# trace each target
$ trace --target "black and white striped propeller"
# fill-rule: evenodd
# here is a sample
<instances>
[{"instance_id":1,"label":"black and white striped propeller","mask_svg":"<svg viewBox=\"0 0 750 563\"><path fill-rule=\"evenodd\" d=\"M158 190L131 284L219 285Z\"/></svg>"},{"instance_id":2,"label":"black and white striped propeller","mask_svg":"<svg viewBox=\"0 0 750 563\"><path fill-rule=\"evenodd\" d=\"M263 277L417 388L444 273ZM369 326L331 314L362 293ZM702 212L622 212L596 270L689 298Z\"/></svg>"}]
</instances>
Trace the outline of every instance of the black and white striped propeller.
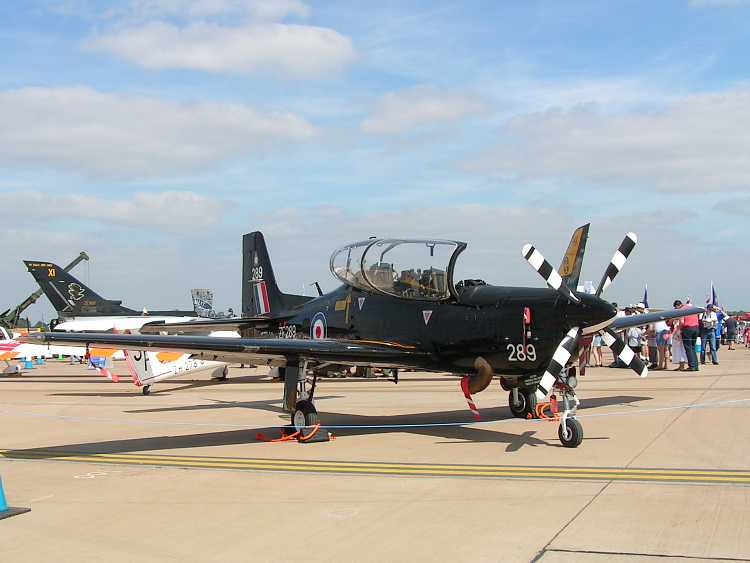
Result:
<instances>
[{"instance_id":1,"label":"black and white striped propeller","mask_svg":"<svg viewBox=\"0 0 750 563\"><path fill-rule=\"evenodd\" d=\"M576 354L583 331L580 327L572 327L565 336L558 346L538 385L536 393L538 401L544 400L549 393L555 381L560 375L572 356ZM543 278L549 287L555 290L573 304L581 304L581 299L568 288L557 271L532 244L525 244L522 249L522 255L526 260ZM606 328L598 331L616 357L641 377L645 377L648 371L647 366L623 341L617 334ZM627 233L607 268L596 292L595 296L599 298L621 270L638 241L635 233Z\"/></svg>"},{"instance_id":2,"label":"black and white striped propeller","mask_svg":"<svg viewBox=\"0 0 750 563\"><path fill-rule=\"evenodd\" d=\"M600 282L595 294L599 298L613 281L624 265L637 243L637 237L635 233L629 232L622 241L618 249L613 256Z\"/></svg>"}]
</instances>

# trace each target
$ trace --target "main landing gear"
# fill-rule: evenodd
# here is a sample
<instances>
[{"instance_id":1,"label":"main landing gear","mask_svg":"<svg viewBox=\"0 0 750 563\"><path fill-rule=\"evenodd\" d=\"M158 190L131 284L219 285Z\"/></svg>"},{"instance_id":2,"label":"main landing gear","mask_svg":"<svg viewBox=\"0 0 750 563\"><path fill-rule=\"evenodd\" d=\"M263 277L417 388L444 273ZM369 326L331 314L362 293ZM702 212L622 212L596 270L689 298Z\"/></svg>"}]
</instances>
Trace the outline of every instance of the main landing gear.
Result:
<instances>
[{"instance_id":1,"label":"main landing gear","mask_svg":"<svg viewBox=\"0 0 750 563\"><path fill-rule=\"evenodd\" d=\"M148 396L150 393L150 391L151 385L144 385L142 388L142 393L144 396Z\"/></svg>"},{"instance_id":2,"label":"main landing gear","mask_svg":"<svg viewBox=\"0 0 750 563\"><path fill-rule=\"evenodd\" d=\"M301 400L296 403L292 417L292 424L297 431L304 431L319 424L319 417L316 408L311 400Z\"/></svg>"},{"instance_id":3,"label":"main landing gear","mask_svg":"<svg viewBox=\"0 0 750 563\"><path fill-rule=\"evenodd\" d=\"M519 418L537 418L536 410L537 404L535 389L515 387L509 391L509 407L514 417Z\"/></svg>"},{"instance_id":4,"label":"main landing gear","mask_svg":"<svg viewBox=\"0 0 750 563\"><path fill-rule=\"evenodd\" d=\"M329 433L324 431L320 431L320 419L314 404L314 395L318 376L317 371L313 370L311 379L307 375L307 364L305 363L301 366L286 366L285 373L284 406L291 414L291 431L300 443L309 443L330 440Z\"/></svg>"}]
</instances>

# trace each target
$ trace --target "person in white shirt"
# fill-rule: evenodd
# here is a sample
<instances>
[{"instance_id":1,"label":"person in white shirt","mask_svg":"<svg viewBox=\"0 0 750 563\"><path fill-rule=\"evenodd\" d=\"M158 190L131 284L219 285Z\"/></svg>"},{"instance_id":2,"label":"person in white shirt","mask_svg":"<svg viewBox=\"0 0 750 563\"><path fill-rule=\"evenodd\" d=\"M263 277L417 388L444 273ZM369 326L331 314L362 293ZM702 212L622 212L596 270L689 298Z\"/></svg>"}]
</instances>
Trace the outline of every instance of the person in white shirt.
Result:
<instances>
[{"instance_id":1,"label":"person in white shirt","mask_svg":"<svg viewBox=\"0 0 750 563\"><path fill-rule=\"evenodd\" d=\"M718 322L718 318L712 304L706 305L706 311L700 317L700 326L701 348L700 358L701 364L705 364L707 348L710 349L712 364L718 365L716 334L716 329Z\"/></svg>"}]
</instances>

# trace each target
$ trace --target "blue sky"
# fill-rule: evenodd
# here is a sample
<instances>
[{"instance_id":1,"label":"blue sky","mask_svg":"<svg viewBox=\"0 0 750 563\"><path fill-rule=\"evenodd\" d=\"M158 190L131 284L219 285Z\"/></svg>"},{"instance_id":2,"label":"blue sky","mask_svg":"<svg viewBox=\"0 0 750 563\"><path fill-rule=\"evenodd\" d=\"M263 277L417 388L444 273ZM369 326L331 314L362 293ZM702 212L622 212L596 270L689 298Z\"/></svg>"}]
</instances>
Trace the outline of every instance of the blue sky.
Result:
<instances>
[{"instance_id":1,"label":"blue sky","mask_svg":"<svg viewBox=\"0 0 750 563\"><path fill-rule=\"evenodd\" d=\"M540 284L520 255L520 247L531 240L555 263L578 224L593 223L583 278L597 281L625 232L634 230L641 240L631 261L607 294L620 302L637 302L645 282L656 305L679 297L703 301L711 278L728 307L749 307L750 159L749 2L741 0L677 0L669 2L304 2L300 0L127 0L119 2L60 0L9 3L0 19L0 203L7 217L0 273L8 307L35 288L20 262L24 257L65 262L84 249L93 257L79 272L101 293L135 307L186 306L190 287L213 287L218 307L239 306L241 234L257 229L264 230L281 285L292 292L315 280L333 288L326 259L335 246L372 235L449 237L468 241L460 273L504 284ZM52 316L45 301L31 309L31 317Z\"/></svg>"}]
</instances>

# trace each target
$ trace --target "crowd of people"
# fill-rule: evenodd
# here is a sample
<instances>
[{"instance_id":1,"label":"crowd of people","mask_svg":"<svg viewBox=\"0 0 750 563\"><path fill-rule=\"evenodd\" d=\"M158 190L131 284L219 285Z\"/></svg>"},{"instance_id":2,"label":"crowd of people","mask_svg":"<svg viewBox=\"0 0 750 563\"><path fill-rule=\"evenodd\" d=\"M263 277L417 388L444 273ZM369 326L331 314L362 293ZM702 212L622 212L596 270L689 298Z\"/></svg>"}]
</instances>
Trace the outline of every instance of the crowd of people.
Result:
<instances>
[{"instance_id":1,"label":"crowd of people","mask_svg":"<svg viewBox=\"0 0 750 563\"><path fill-rule=\"evenodd\" d=\"M719 307L710 304L705 307L705 312L631 328L625 330L620 334L626 344L647 364L650 370L699 371L699 363L704 364L708 361L715 365L719 365L719 350L723 345L728 350L734 350L736 345L744 343L745 347L750 347L750 322L742 320L735 316L728 315ZM588 342L584 343L579 359L582 370L586 365L603 366L604 361L601 347L605 345L601 336L597 334ZM649 309L642 303L628 306L621 310L613 303L620 317L647 313ZM672 304L675 309L694 306L688 301L685 305L678 299ZM608 367L625 367L616 359ZM676 367L670 368L670 363Z\"/></svg>"}]
</instances>

